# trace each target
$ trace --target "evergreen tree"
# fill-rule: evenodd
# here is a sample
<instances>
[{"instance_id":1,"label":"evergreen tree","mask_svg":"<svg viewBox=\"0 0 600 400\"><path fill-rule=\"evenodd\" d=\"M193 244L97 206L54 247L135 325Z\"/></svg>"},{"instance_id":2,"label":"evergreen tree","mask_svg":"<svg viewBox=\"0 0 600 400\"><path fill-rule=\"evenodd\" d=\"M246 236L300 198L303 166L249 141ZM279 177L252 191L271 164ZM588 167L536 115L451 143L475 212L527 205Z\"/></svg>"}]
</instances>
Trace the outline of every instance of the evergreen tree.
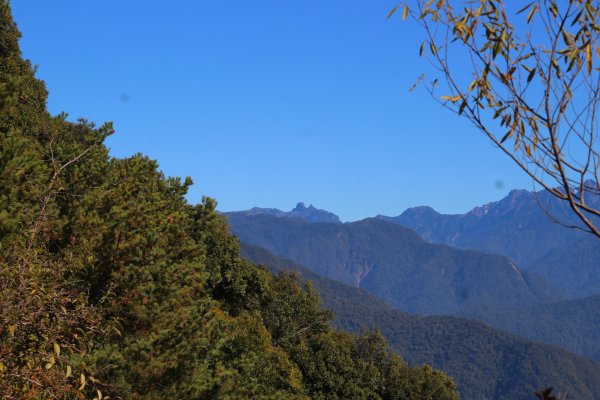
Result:
<instances>
[{"instance_id":1,"label":"evergreen tree","mask_svg":"<svg viewBox=\"0 0 600 400\"><path fill-rule=\"evenodd\" d=\"M390 351L380 336L357 337L332 329L329 314L320 308L317 293L293 275L272 276L267 270L240 259L238 241L231 236L223 217L216 212L216 201L206 198L200 205L191 205L184 199L192 180L166 177L159 170L157 163L140 154L124 159L111 159L103 142L113 131L110 122L99 127L86 121L68 122L66 115L50 116L46 109L46 89L27 60L23 60L18 45L19 34L5 0L0 3L0 397L12 399L118 398L129 399L336 399L458 398L450 378L432 369L411 369Z\"/></svg>"}]
</instances>

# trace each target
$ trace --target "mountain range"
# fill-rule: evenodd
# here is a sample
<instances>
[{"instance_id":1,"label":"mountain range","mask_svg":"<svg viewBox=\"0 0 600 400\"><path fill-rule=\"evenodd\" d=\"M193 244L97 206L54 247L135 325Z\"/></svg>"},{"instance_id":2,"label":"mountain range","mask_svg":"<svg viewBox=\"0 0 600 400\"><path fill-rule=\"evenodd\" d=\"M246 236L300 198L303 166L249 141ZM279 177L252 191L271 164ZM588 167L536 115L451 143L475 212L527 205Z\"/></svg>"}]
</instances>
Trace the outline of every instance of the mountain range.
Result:
<instances>
[{"instance_id":1,"label":"mountain range","mask_svg":"<svg viewBox=\"0 0 600 400\"><path fill-rule=\"evenodd\" d=\"M314 207L311 203L307 208L304 202L299 202L293 210L287 212L274 208L265 208L255 207L245 211L239 211L227 213L229 215L253 216L254 215L271 215L276 217L297 218L309 222L324 222L341 224L341 222L338 216L331 212Z\"/></svg>"},{"instance_id":2,"label":"mountain range","mask_svg":"<svg viewBox=\"0 0 600 400\"><path fill-rule=\"evenodd\" d=\"M504 308L485 308L481 307L463 311L461 315L465 317L478 319L493 327L505 330L517 335L544 342L558 345L572 352L587 356L600 362L600 338L598 334L600 326L600 295L552 303L533 305L510 309Z\"/></svg>"},{"instance_id":3,"label":"mountain range","mask_svg":"<svg viewBox=\"0 0 600 400\"><path fill-rule=\"evenodd\" d=\"M546 191L531 192L523 190L513 190L503 199L475 208L464 214L448 215L439 213L429 207L422 206L408 209L396 217L377 216L377 218L396 223L414 230L427 241L465 249L475 249L485 252L505 255L525 270L532 271L546 278L570 297L583 297L600 293L600 248L598 240L590 235L577 229L569 229L562 225L582 225L574 219L567 203L556 199ZM589 195L588 200L590 205L600 208L600 196Z\"/></svg>"},{"instance_id":4,"label":"mountain range","mask_svg":"<svg viewBox=\"0 0 600 400\"><path fill-rule=\"evenodd\" d=\"M596 333L600 324L600 276L600 248L595 237L559 225L549 219L540 205L552 206L555 216L569 219L568 209L542 192L512 191L505 199L474 209L464 215L442 215L427 207L412 208L397 217L382 217L334 226L321 223L310 224L297 218L273 221L263 213L244 214L238 213L228 215L232 229L241 239L264 247L277 254L311 266L317 273L353 286L359 286L382 298L397 309L426 314L449 314L477 319L491 326L528 338L558 345L572 352L600 360L600 342ZM466 248L479 246L481 252L506 251L511 259L471 251L465 252L424 243L411 231L393 229L382 220L413 227L421 237ZM449 270L456 277L446 281L440 279L442 272L447 278ZM524 279L515 280L507 266ZM519 259L525 266L517 264L513 259ZM469 267L469 258L474 265Z\"/></svg>"},{"instance_id":5,"label":"mountain range","mask_svg":"<svg viewBox=\"0 0 600 400\"><path fill-rule=\"evenodd\" d=\"M477 251L456 249L449 246L429 243L422 239L414 232L397 224L373 218L346 224L320 223L310 223L294 218L281 218L270 215L245 215L237 213L227 215L232 232L244 242L263 247L278 256L291 259L312 269L319 274L346 284L362 288L382 298L394 307L404 311L425 314L457 314L474 307L513 307L562 300L563 294L548 282L533 273L523 270L506 257Z\"/></svg>"},{"instance_id":6,"label":"mountain range","mask_svg":"<svg viewBox=\"0 0 600 400\"><path fill-rule=\"evenodd\" d=\"M408 362L414 365L429 364L447 371L455 378L462 399L469 400L532 400L534 390L552 385L560 393L568 393L570 399L600 399L600 364L553 346L524 339L489 327L479 322L457 317L423 316L413 315L394 309L379 298L363 290L321 276L293 261L278 257L260 247L242 243L241 250L242 256L253 262L266 265L273 273L288 269L298 272L304 279L310 280L319 293L324 306L336 315L335 323L341 328L351 331L359 331L365 328L378 328L393 347Z\"/></svg>"}]
</instances>

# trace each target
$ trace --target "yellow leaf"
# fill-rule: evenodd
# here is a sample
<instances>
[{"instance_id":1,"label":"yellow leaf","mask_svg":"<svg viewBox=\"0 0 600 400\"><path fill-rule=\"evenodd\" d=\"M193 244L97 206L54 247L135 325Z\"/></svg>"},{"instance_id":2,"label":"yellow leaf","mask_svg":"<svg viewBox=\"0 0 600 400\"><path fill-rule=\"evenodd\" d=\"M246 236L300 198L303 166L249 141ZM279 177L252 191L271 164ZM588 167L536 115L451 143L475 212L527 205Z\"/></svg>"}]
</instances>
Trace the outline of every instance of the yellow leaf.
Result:
<instances>
[{"instance_id":1,"label":"yellow leaf","mask_svg":"<svg viewBox=\"0 0 600 400\"><path fill-rule=\"evenodd\" d=\"M538 10L538 6L536 4L530 11L527 18L527 23L530 23L533 17Z\"/></svg>"},{"instance_id":2,"label":"yellow leaf","mask_svg":"<svg viewBox=\"0 0 600 400\"><path fill-rule=\"evenodd\" d=\"M432 42L429 42L430 46L430 49L433 55L437 55L437 50L435 46Z\"/></svg>"},{"instance_id":3,"label":"yellow leaf","mask_svg":"<svg viewBox=\"0 0 600 400\"><path fill-rule=\"evenodd\" d=\"M45 367L47 370L51 369L54 364L49 362L47 363L46 363Z\"/></svg>"},{"instance_id":4,"label":"yellow leaf","mask_svg":"<svg viewBox=\"0 0 600 400\"><path fill-rule=\"evenodd\" d=\"M54 352L58 358L60 356L60 352L61 350L59 345L57 344L59 343L54 342L53 346L54 348Z\"/></svg>"},{"instance_id":5,"label":"yellow leaf","mask_svg":"<svg viewBox=\"0 0 600 400\"><path fill-rule=\"evenodd\" d=\"M448 101L455 102L459 101L462 97L459 95L455 96L441 96L441 99L444 100Z\"/></svg>"},{"instance_id":6,"label":"yellow leaf","mask_svg":"<svg viewBox=\"0 0 600 400\"><path fill-rule=\"evenodd\" d=\"M16 330L17 327L16 324L13 324L8 326L8 330L11 337L14 337Z\"/></svg>"},{"instance_id":7,"label":"yellow leaf","mask_svg":"<svg viewBox=\"0 0 600 400\"><path fill-rule=\"evenodd\" d=\"M1 361L0 363L0 375L2 375L6 369L6 367Z\"/></svg>"},{"instance_id":8,"label":"yellow leaf","mask_svg":"<svg viewBox=\"0 0 600 400\"><path fill-rule=\"evenodd\" d=\"M405 5L403 10L402 19L405 20L406 20L407 17L409 13L409 7L406 5Z\"/></svg>"},{"instance_id":9,"label":"yellow leaf","mask_svg":"<svg viewBox=\"0 0 600 400\"><path fill-rule=\"evenodd\" d=\"M68 378L72 376L72 370L71 366L67 365L66 370L66 372L65 377Z\"/></svg>"},{"instance_id":10,"label":"yellow leaf","mask_svg":"<svg viewBox=\"0 0 600 400\"><path fill-rule=\"evenodd\" d=\"M86 385L86 379L84 374L82 373L80 376L80 382L81 384L79 388L80 391L83 390Z\"/></svg>"}]
</instances>

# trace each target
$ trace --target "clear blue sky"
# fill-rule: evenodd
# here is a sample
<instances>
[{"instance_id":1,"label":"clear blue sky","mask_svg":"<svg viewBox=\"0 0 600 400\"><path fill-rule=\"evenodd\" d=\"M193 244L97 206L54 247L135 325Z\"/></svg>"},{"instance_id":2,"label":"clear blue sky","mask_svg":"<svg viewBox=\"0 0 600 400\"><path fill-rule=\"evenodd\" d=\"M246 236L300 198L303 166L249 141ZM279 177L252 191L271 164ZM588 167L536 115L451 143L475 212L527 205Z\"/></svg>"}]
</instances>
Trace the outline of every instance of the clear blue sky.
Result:
<instances>
[{"instance_id":1,"label":"clear blue sky","mask_svg":"<svg viewBox=\"0 0 600 400\"><path fill-rule=\"evenodd\" d=\"M512 188L532 188L531 182L466 122L439 108L422 88L409 93L408 89L427 65L417 56L422 34L398 17L387 21L386 14L396 3L385 0L346 0L166 1L12 1L13 13L23 35L21 46L25 56L39 66L38 76L45 81L50 92L49 106L52 113L67 111L72 119L83 117L96 122L113 121L118 132L107 141L112 155L120 157L142 152L158 160L166 174L193 177L195 184L188 198L197 203L203 194L216 198L222 211L239 210L257 206L290 209L300 200L337 213L344 220L354 220L378 214L395 215L412 206L429 205L444 213L462 213L478 205L501 198Z\"/></svg>"}]
</instances>

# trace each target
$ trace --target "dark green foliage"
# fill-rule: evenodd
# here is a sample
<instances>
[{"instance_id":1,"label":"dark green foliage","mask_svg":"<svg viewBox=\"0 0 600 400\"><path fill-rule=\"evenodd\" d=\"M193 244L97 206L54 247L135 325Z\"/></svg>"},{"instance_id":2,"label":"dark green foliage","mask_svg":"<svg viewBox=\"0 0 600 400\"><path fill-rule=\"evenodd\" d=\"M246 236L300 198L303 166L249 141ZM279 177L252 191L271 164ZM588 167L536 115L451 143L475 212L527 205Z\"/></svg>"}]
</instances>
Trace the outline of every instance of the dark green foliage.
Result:
<instances>
[{"instance_id":1,"label":"dark green foliage","mask_svg":"<svg viewBox=\"0 0 600 400\"><path fill-rule=\"evenodd\" d=\"M479 308L465 311L464 316L481 320L494 327L525 337L558 345L568 350L600 361L600 338L598 334L600 323L600 295L585 298L512 309Z\"/></svg>"},{"instance_id":2,"label":"dark green foliage","mask_svg":"<svg viewBox=\"0 0 600 400\"><path fill-rule=\"evenodd\" d=\"M412 231L392 223L376 219L369 219L347 224L307 223L296 219L280 218L268 215L245 216L240 214L228 214L232 230L242 241L263 247L277 255L288 258L308 266L321 275L361 288L375 294L401 310L429 314L457 314L462 310L478 306L509 307L563 299L561 294L554 287L535 275L521 270L505 257L472 251L457 250L446 246L427 243Z\"/></svg>"},{"instance_id":3,"label":"dark green foliage","mask_svg":"<svg viewBox=\"0 0 600 400\"><path fill-rule=\"evenodd\" d=\"M533 391L552 385L557 389L556 393L569 393L569 398L594 400L600 397L600 364L584 358L576 356L556 347L526 340L488 327L481 323L454 317L423 317L404 313L393 309L378 298L362 290L322 277L292 261L282 259L259 247L242 244L242 254L249 259L268 266L275 272L289 268L300 273L302 277L311 281L320 294L325 306L336 315L336 325L350 331L359 331L365 327L379 329L394 349L413 365L430 364L449 372L455 379L463 399L488 399L525 400L533 398Z\"/></svg>"},{"instance_id":4,"label":"dark green foliage","mask_svg":"<svg viewBox=\"0 0 600 400\"><path fill-rule=\"evenodd\" d=\"M578 297L600 294L600 248L598 239L596 237L584 236L568 245L564 245L557 241L543 257L526 266L530 270L545 277L552 282L556 282L563 291L573 298Z\"/></svg>"},{"instance_id":5,"label":"dark green foliage","mask_svg":"<svg viewBox=\"0 0 600 400\"><path fill-rule=\"evenodd\" d=\"M195 207L184 200L191 181L165 177L154 162L141 154L125 159L111 159L102 141L113 132L110 122L98 128L86 121L68 122L64 115L52 117L45 110L46 93L43 82L36 80L31 66L20 57L18 34L5 0L0 0L0 91L0 376L0 397L10 399L65 399L88 398L157 399L381 399L430 398L454 400L458 398L451 379L437 370L409 368L377 334L353 335L336 330L330 325L330 313L320 308L320 299L310 285L287 273L277 276L240 258L238 241L230 235L224 218L216 212L216 202L208 198Z\"/></svg>"}]
</instances>

